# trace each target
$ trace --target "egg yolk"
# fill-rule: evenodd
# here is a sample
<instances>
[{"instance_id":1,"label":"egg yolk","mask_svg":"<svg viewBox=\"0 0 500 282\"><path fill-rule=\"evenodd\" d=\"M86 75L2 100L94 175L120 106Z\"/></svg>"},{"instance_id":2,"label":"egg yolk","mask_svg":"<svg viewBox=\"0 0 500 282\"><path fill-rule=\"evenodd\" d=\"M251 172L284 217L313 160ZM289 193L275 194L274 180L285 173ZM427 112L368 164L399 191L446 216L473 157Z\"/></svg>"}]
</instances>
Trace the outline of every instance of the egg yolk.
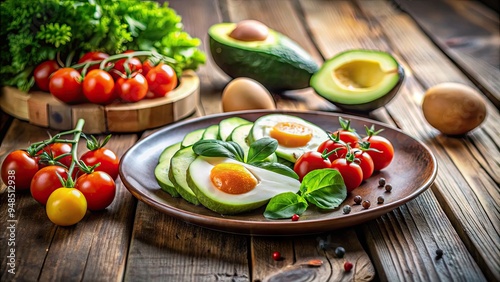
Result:
<instances>
[{"instance_id":1,"label":"egg yolk","mask_svg":"<svg viewBox=\"0 0 500 282\"><path fill-rule=\"evenodd\" d=\"M213 167L210 173L210 179L213 185L218 189L229 194L242 194L250 191L255 188L259 181L243 166L239 164L229 163L220 163Z\"/></svg>"},{"instance_id":2,"label":"egg yolk","mask_svg":"<svg viewBox=\"0 0 500 282\"><path fill-rule=\"evenodd\" d=\"M274 126L270 132L270 137L276 139L280 145L287 147L300 147L304 146L312 139L313 135L311 129L301 124L296 123L292 122L279 122Z\"/></svg>"}]
</instances>

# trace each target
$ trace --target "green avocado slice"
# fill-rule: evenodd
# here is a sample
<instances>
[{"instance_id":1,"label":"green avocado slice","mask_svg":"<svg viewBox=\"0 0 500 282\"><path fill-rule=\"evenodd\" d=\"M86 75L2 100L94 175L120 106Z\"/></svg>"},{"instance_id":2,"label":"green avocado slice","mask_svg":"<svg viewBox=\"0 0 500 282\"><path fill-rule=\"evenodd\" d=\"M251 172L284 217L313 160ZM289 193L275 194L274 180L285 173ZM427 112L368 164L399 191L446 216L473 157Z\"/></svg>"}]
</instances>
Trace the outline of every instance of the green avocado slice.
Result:
<instances>
[{"instance_id":1,"label":"green avocado slice","mask_svg":"<svg viewBox=\"0 0 500 282\"><path fill-rule=\"evenodd\" d=\"M382 51L370 50L350 50L341 53L325 61L317 73L314 74L311 79L311 85L318 94L330 101L340 108L345 110L356 111L370 111L385 105L396 95L404 79L404 70L391 54Z\"/></svg>"}]
</instances>

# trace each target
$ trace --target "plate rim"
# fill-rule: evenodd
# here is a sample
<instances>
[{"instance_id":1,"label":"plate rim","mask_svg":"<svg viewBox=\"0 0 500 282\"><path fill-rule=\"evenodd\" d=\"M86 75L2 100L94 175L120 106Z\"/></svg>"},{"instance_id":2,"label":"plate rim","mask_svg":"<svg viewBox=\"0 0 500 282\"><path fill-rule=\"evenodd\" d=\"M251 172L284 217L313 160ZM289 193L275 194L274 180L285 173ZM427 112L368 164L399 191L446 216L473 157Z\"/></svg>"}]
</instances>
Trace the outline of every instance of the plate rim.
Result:
<instances>
[{"instance_id":1,"label":"plate rim","mask_svg":"<svg viewBox=\"0 0 500 282\"><path fill-rule=\"evenodd\" d=\"M393 130L413 140L426 151L433 166L431 176L411 193L400 199L384 204L384 208L376 210L370 209L358 211L353 214L347 214L339 218L323 219L313 219L294 221L284 220L262 221L255 221L211 216L189 211L172 206L159 201L142 192L129 182L124 172L127 163L120 161L119 172L122 182L127 189L136 199L161 212L190 224L221 232L248 235L281 236L315 234L351 226L348 221L366 216L361 222L365 222L379 217L414 199L425 191L432 185L436 178L438 170L438 165L436 157L426 144L392 125L365 117L346 113L315 111L287 110L246 110L231 112L219 113L187 119L159 128L149 135L141 137L134 145L127 149L121 159L126 160L139 147L150 139L154 139L168 131L193 123L201 123L205 121L236 116L256 114L260 116L273 113L280 114L318 115L333 118L341 117L367 122ZM300 232L295 231L302 226L307 226L336 220L337 226L330 228L319 228ZM277 232L269 232L270 225L276 226ZM210 219L217 218L216 224L210 224ZM226 224L221 224L218 220L226 222Z\"/></svg>"}]
</instances>

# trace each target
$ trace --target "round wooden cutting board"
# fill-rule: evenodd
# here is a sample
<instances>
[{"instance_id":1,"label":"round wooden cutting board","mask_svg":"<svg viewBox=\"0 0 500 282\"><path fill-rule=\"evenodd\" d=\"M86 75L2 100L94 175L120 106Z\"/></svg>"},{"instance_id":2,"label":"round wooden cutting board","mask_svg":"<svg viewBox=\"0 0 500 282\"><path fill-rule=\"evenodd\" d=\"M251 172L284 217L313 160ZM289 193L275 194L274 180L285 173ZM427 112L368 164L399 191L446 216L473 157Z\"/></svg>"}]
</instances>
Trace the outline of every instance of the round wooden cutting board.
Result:
<instances>
[{"instance_id":1,"label":"round wooden cutting board","mask_svg":"<svg viewBox=\"0 0 500 282\"><path fill-rule=\"evenodd\" d=\"M68 105L56 99L49 93L36 91L28 93L22 92L16 88L7 86L2 88L2 92L0 96L0 108L6 113L35 125L58 130L71 130L81 118L85 119L84 132L91 134L118 132L137 132L162 126L184 118L193 113L199 98L200 83L199 78L193 70L183 71L179 85L166 96L162 98L146 99L133 103L124 103L118 102L107 105L99 105L90 103L75 105Z\"/></svg>"}]
</instances>

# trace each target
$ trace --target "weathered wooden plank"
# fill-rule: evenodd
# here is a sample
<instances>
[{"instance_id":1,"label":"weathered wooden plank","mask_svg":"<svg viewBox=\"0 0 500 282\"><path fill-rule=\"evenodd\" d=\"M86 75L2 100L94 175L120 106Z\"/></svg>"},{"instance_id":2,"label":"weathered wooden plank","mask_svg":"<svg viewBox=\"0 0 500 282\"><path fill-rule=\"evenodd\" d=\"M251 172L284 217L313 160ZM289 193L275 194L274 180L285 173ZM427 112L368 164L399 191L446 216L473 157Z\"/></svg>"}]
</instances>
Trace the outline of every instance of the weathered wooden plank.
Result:
<instances>
[{"instance_id":1,"label":"weathered wooden plank","mask_svg":"<svg viewBox=\"0 0 500 282\"><path fill-rule=\"evenodd\" d=\"M424 1L395 0L399 7L408 13L423 29L426 34L476 83L498 108L500 104L500 59L500 33L498 28L500 24L498 14L476 1L456 1L442 0L433 2L432 9L428 9L428 4Z\"/></svg>"},{"instance_id":2,"label":"weathered wooden plank","mask_svg":"<svg viewBox=\"0 0 500 282\"><path fill-rule=\"evenodd\" d=\"M141 202L137 206L136 215L125 280L130 281L249 281L248 264L248 240L246 236L226 234L191 225L154 210Z\"/></svg>"},{"instance_id":3,"label":"weathered wooden plank","mask_svg":"<svg viewBox=\"0 0 500 282\"><path fill-rule=\"evenodd\" d=\"M490 173L500 169L498 162L484 160L491 159L498 159L498 146L494 136L498 136L498 128L500 117L493 105L488 104L488 115L481 127L469 133L469 138L453 138L442 135L428 125L422 116L420 106L421 99L426 87L445 81L455 81L470 85L470 82L451 61L436 48L407 15L400 12L384 1L362 1L362 8L371 19L379 24L394 47L401 53L412 71L400 98L404 98L404 104L387 106L390 114L405 131L428 144L435 153L439 163L439 173L433 190L437 199L460 237L479 266L488 279L498 280L500 260L498 215L494 211L499 209L498 173ZM460 271L465 275L469 275L461 263ZM432 219L432 214L425 218ZM440 229L434 229L437 234Z\"/></svg>"}]
</instances>

